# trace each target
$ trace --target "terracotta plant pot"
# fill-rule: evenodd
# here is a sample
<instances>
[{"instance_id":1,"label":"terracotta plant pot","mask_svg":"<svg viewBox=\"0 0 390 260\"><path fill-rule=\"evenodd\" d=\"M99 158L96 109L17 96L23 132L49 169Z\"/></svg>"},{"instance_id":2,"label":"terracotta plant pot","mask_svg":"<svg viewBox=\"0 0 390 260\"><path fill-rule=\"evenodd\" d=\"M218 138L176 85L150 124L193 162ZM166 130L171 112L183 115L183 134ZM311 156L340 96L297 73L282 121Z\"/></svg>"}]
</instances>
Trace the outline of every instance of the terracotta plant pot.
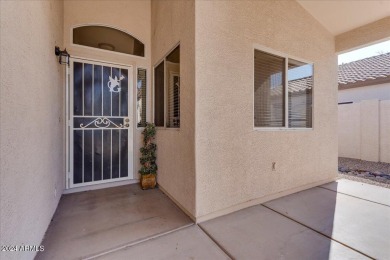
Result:
<instances>
[{"instance_id":1,"label":"terracotta plant pot","mask_svg":"<svg viewBox=\"0 0 390 260\"><path fill-rule=\"evenodd\" d=\"M151 189L155 188L156 184L156 175L154 174L149 174L145 175L141 175L141 187L143 190L150 189Z\"/></svg>"}]
</instances>

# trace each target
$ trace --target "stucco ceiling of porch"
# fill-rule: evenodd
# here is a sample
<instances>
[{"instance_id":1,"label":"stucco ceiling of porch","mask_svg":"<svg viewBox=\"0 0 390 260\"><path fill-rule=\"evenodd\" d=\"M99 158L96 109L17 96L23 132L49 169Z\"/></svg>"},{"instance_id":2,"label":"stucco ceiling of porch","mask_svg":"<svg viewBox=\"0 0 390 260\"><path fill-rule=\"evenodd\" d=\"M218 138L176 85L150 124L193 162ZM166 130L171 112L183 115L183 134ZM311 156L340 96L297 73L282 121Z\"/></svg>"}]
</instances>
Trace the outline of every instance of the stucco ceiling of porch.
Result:
<instances>
[{"instance_id":1,"label":"stucco ceiling of porch","mask_svg":"<svg viewBox=\"0 0 390 260\"><path fill-rule=\"evenodd\" d=\"M323 0L319 1L307 0L297 0L297 2L322 24L326 29L334 35L338 35L340 34L381 19L390 16L390 1L386 0L368 0L364 1L348 0Z\"/></svg>"}]
</instances>

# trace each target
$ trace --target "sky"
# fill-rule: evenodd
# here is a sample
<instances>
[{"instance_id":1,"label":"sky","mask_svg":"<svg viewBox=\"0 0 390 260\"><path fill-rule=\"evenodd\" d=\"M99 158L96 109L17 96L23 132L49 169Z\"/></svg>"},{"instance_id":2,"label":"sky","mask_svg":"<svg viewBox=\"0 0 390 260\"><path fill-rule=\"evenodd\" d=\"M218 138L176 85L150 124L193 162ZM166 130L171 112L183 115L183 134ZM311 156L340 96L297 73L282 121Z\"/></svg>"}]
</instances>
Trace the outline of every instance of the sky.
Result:
<instances>
[{"instance_id":1,"label":"sky","mask_svg":"<svg viewBox=\"0 0 390 260\"><path fill-rule=\"evenodd\" d=\"M377 56L377 55L390 52L390 40L383 42L366 47L349 52L342 54L338 56L338 64L347 63L358 60L363 59L368 57Z\"/></svg>"},{"instance_id":2,"label":"sky","mask_svg":"<svg viewBox=\"0 0 390 260\"><path fill-rule=\"evenodd\" d=\"M301 66L291 69L288 70L288 80L293 80L302 78L307 77L313 75L313 67L311 64L307 64L302 66Z\"/></svg>"}]
</instances>

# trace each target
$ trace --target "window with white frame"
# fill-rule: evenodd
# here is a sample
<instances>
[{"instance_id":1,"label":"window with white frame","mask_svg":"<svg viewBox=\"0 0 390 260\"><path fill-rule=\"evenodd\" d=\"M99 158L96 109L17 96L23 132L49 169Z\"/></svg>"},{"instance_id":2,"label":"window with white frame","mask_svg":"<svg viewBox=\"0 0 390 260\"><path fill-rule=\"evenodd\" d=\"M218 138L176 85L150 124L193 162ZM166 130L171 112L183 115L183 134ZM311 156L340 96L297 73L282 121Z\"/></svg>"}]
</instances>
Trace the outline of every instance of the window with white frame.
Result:
<instances>
[{"instance_id":1,"label":"window with white frame","mask_svg":"<svg viewBox=\"0 0 390 260\"><path fill-rule=\"evenodd\" d=\"M280 55L276 55L255 49L254 54L254 128L312 128L312 102L313 80L313 64L303 62Z\"/></svg>"},{"instance_id":2,"label":"window with white frame","mask_svg":"<svg viewBox=\"0 0 390 260\"><path fill-rule=\"evenodd\" d=\"M180 44L164 58L154 69L154 122L157 127L176 128L180 128Z\"/></svg>"}]
</instances>

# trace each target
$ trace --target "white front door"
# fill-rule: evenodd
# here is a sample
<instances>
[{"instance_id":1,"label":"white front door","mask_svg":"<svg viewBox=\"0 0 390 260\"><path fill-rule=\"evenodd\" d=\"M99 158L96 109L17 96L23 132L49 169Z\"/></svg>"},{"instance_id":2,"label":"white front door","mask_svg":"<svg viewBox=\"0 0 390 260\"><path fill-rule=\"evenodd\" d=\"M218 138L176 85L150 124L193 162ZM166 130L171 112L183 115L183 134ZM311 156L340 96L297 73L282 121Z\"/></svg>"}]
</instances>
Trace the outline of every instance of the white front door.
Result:
<instances>
[{"instance_id":1,"label":"white front door","mask_svg":"<svg viewBox=\"0 0 390 260\"><path fill-rule=\"evenodd\" d=\"M131 67L120 66L112 64L81 59L70 59L70 74L67 95L67 188L71 188L129 179L133 179L133 128L132 93L133 71Z\"/></svg>"}]
</instances>

